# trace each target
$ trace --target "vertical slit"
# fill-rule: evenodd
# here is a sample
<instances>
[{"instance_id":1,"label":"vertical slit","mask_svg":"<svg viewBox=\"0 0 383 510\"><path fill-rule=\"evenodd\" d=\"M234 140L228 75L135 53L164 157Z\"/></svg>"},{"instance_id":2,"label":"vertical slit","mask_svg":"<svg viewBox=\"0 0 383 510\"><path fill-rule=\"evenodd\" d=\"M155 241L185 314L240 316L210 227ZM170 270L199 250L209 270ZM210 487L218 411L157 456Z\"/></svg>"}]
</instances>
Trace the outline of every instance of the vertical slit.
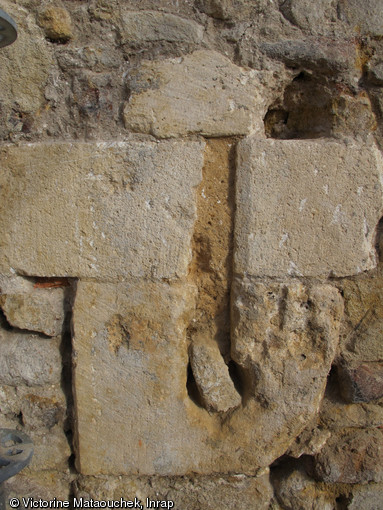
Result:
<instances>
[{"instance_id":1,"label":"vertical slit","mask_svg":"<svg viewBox=\"0 0 383 510\"><path fill-rule=\"evenodd\" d=\"M192 241L193 257L190 267L190 279L197 285L198 293L195 313L188 330L189 341L192 342L195 335L216 341L225 362L229 365L231 361L230 352L230 300L233 269L234 221L235 198L234 194L235 172L236 144L237 140L233 138L206 139L205 158L202 181L197 192L197 217ZM236 385L238 381L236 375Z\"/></svg>"},{"instance_id":2,"label":"vertical slit","mask_svg":"<svg viewBox=\"0 0 383 510\"><path fill-rule=\"evenodd\" d=\"M64 297L65 316L64 320L61 346L62 366L61 386L66 399L66 406L67 410L66 414L66 418L64 422L64 431L71 449L72 454L68 460L69 468L74 471L74 458L73 437L74 433L73 429L74 423L74 404L72 384L72 323L73 307L76 291L77 281L73 279L68 287L65 288Z\"/></svg>"}]
</instances>

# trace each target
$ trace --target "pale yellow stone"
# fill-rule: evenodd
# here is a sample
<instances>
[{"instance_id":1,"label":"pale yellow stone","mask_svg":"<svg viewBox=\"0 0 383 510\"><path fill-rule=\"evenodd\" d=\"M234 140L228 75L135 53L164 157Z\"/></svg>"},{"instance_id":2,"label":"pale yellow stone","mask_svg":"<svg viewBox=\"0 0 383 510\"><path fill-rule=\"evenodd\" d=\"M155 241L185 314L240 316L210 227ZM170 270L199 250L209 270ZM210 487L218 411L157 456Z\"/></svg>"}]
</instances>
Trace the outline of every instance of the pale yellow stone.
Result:
<instances>
[{"instance_id":1,"label":"pale yellow stone","mask_svg":"<svg viewBox=\"0 0 383 510\"><path fill-rule=\"evenodd\" d=\"M276 80L272 72L259 72L237 66L224 56L214 51L200 50L184 57L155 62L145 60L137 70L129 75L128 84L131 95L124 109L125 127L135 132L149 133L161 138L183 136L194 133L210 136L225 136L249 134L255 132L263 133L263 119L269 105L273 98L273 86ZM285 77L282 75L277 78L280 87Z\"/></svg>"},{"instance_id":2,"label":"pale yellow stone","mask_svg":"<svg viewBox=\"0 0 383 510\"><path fill-rule=\"evenodd\" d=\"M200 180L203 161L203 144L199 142L165 142L160 143L144 142L98 143L50 143L2 146L0 153L0 209L1 213L0 238L1 251L0 272L7 274L17 273L38 276L66 276L91 277L106 280L119 280L133 275L157 278L175 278L186 274L191 255L190 243L195 217L194 191Z\"/></svg>"},{"instance_id":3,"label":"pale yellow stone","mask_svg":"<svg viewBox=\"0 0 383 510\"><path fill-rule=\"evenodd\" d=\"M341 300L336 290L329 286L307 288L301 284L292 285L287 302L286 325L274 324L275 308L278 316L278 307L274 302L270 310L261 303L273 289L248 285L235 287L233 356L246 383L246 398L243 405L236 408L222 422L220 413L210 413L189 397L187 385L188 359L187 329L194 309L195 295L194 288L186 284L172 285L137 280L128 284L108 284L79 282L74 309L74 386L76 417L76 466L80 473L87 475L167 475L229 473L255 474L284 453L290 444L317 412L338 341ZM252 331L265 325L256 318L263 315L273 334L254 342ZM222 360L216 363L211 355L212 367L210 373L221 373ZM265 341L269 347L258 361ZM221 385L223 401L226 390L225 379ZM282 284L277 290L284 292ZM296 310L299 318L293 318ZM312 300L311 308L306 302Z\"/></svg>"},{"instance_id":4,"label":"pale yellow stone","mask_svg":"<svg viewBox=\"0 0 383 510\"><path fill-rule=\"evenodd\" d=\"M383 202L381 181L383 173L383 158L375 145L365 145L354 142L344 143L324 139L316 140L262 140L251 137L239 143L236 191L235 249L235 269L237 273L271 277L304 276L324 277L353 275L375 268L377 260L375 248L376 227L383 213Z\"/></svg>"}]
</instances>

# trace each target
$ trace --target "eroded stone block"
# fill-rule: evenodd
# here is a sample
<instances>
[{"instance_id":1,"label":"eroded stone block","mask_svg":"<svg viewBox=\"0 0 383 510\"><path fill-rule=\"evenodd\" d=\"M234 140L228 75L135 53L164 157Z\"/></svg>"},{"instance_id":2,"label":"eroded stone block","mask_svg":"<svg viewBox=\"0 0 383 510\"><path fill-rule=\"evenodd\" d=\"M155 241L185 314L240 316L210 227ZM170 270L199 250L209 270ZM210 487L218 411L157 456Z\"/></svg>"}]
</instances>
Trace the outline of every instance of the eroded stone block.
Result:
<instances>
[{"instance_id":1,"label":"eroded stone block","mask_svg":"<svg viewBox=\"0 0 383 510\"><path fill-rule=\"evenodd\" d=\"M334 434L326 444L319 454L315 455L314 473L318 480L328 483L348 483L383 482L383 433L381 429L355 429L350 431L342 431L338 434Z\"/></svg>"},{"instance_id":2,"label":"eroded stone block","mask_svg":"<svg viewBox=\"0 0 383 510\"><path fill-rule=\"evenodd\" d=\"M5 315L8 322L12 326L21 329L39 332L51 337L59 335L62 331L64 316L64 292L63 288L35 288L33 282L19 277L0 277L0 306Z\"/></svg>"},{"instance_id":3,"label":"eroded stone block","mask_svg":"<svg viewBox=\"0 0 383 510\"><path fill-rule=\"evenodd\" d=\"M201 42L204 30L202 26L193 21L168 13L153 11L132 11L124 10L122 17L122 21L121 40L122 44L128 44L138 48L148 42L152 43L164 41L175 43L180 43L195 44Z\"/></svg>"},{"instance_id":4,"label":"eroded stone block","mask_svg":"<svg viewBox=\"0 0 383 510\"><path fill-rule=\"evenodd\" d=\"M14 272L38 276L84 276L110 280L124 279L129 276L144 276L156 278L175 278L186 273L190 258L190 239L195 218L194 189L200 181L203 158L203 144L199 142L166 142L159 143L148 142L31 144L19 146L3 146L1 150L1 188L0 207L2 220L0 230L2 257L0 264L0 271L6 274Z\"/></svg>"},{"instance_id":5,"label":"eroded stone block","mask_svg":"<svg viewBox=\"0 0 383 510\"><path fill-rule=\"evenodd\" d=\"M15 333L0 329L0 347L1 351L0 362L0 384L15 386L24 384L30 386L49 384L53 384L60 381L62 366L60 351L60 338L45 339L38 336L20 333Z\"/></svg>"},{"instance_id":6,"label":"eroded stone block","mask_svg":"<svg viewBox=\"0 0 383 510\"><path fill-rule=\"evenodd\" d=\"M266 469L265 472L256 477L247 477L243 475L225 476L215 476L167 477L120 477L116 478L104 477L89 477L79 476L74 485L75 496L87 499L109 499L118 500L121 496L125 499L133 499L138 496L145 508L146 498L154 500L173 500L175 509L191 510L202 508L206 510L216 510L218 500L220 507L230 510L247 510L252 507L261 510L267 510L273 493L269 478L269 473Z\"/></svg>"},{"instance_id":7,"label":"eroded stone block","mask_svg":"<svg viewBox=\"0 0 383 510\"><path fill-rule=\"evenodd\" d=\"M191 366L196 383L202 398L208 409L225 412L233 408L238 407L241 403L241 397L236 390L232 379L229 374L229 370L219 350L218 344L209 338L199 337L194 339L191 348Z\"/></svg>"},{"instance_id":8,"label":"eroded stone block","mask_svg":"<svg viewBox=\"0 0 383 510\"><path fill-rule=\"evenodd\" d=\"M138 280L122 284L79 282L74 309L74 385L76 416L76 467L84 475L114 474L145 475L236 473L255 474L285 452L290 444L318 410L337 343L342 303L339 293L330 286L316 286L309 289L298 283L292 285L287 300L286 325L279 329L283 316L284 305L266 310L261 301L279 290L240 284L235 290L235 315L233 356L246 383L244 403L231 411L224 421L218 412L210 414L189 396L187 387L188 357L187 329L194 312L195 288L187 284L170 285L165 283ZM217 362L211 356L211 372L220 373L222 360ZM253 332L258 329L266 336L255 343ZM262 340L268 347L262 355ZM226 393L224 383L219 399ZM270 327L266 333L263 328L266 323ZM274 325L274 308L278 318ZM254 356L246 356L253 348ZM281 284L279 291L286 292Z\"/></svg>"},{"instance_id":9,"label":"eroded stone block","mask_svg":"<svg viewBox=\"0 0 383 510\"><path fill-rule=\"evenodd\" d=\"M194 133L210 136L225 136L247 134L263 131L263 119L272 96L272 90L275 79L272 72L261 73L234 65L229 59L214 51L200 50L179 59L170 59L158 62L144 61L137 71L129 76L128 83L131 96L124 109L125 126L135 132L149 133L161 138L183 136Z\"/></svg>"},{"instance_id":10,"label":"eroded stone block","mask_svg":"<svg viewBox=\"0 0 383 510\"><path fill-rule=\"evenodd\" d=\"M345 276L363 272L376 266L375 238L377 224L383 212L381 181L383 166L381 154L375 146L336 142L328 140L261 140L251 137L239 143L236 193L237 203L235 230L235 269L237 273L271 277L300 276Z\"/></svg>"},{"instance_id":11,"label":"eroded stone block","mask_svg":"<svg viewBox=\"0 0 383 510\"><path fill-rule=\"evenodd\" d=\"M351 366L346 363L342 363L338 365L338 376L342 397L348 402L368 402L379 399L383 397L383 363L379 362L371 362L357 365Z\"/></svg>"}]
</instances>

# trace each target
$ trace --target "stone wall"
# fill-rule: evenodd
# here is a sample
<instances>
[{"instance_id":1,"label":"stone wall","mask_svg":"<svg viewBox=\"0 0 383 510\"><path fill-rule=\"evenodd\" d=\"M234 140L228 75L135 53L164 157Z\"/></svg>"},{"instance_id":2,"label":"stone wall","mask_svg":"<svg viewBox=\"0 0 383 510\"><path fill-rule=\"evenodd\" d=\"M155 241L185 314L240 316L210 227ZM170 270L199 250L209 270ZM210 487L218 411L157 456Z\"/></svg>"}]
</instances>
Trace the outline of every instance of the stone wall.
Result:
<instances>
[{"instance_id":1,"label":"stone wall","mask_svg":"<svg viewBox=\"0 0 383 510\"><path fill-rule=\"evenodd\" d=\"M4 0L1 5L18 23L19 39L0 53L0 195L0 426L23 430L33 438L35 451L31 465L7 484L11 495L48 499L128 499L173 501L176 509L375 510L383 507L383 189L383 12L380 0L126 0Z\"/></svg>"}]
</instances>

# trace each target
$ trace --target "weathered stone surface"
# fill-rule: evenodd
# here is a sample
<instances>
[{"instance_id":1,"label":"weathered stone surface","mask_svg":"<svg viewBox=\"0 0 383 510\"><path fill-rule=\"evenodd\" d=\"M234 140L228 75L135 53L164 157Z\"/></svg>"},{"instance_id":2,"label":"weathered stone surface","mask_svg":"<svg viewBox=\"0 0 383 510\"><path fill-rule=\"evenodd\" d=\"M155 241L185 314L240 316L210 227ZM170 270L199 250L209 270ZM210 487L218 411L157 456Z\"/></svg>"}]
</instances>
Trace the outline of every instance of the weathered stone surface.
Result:
<instances>
[{"instance_id":1,"label":"weathered stone surface","mask_svg":"<svg viewBox=\"0 0 383 510\"><path fill-rule=\"evenodd\" d=\"M345 431L333 435L328 441L322 450L315 456L314 467L314 473L317 479L329 483L362 483L371 481L378 482L383 481L383 431L379 429L363 430L362 428L349 431Z\"/></svg>"},{"instance_id":2,"label":"weathered stone surface","mask_svg":"<svg viewBox=\"0 0 383 510\"><path fill-rule=\"evenodd\" d=\"M352 492L348 506L348 510L379 510L383 505L383 483L378 484L370 483L371 484L353 487Z\"/></svg>"},{"instance_id":3,"label":"weathered stone surface","mask_svg":"<svg viewBox=\"0 0 383 510\"><path fill-rule=\"evenodd\" d=\"M383 84L383 62L380 62L375 65L370 67L369 68L368 74L369 80L372 84L382 86Z\"/></svg>"},{"instance_id":4,"label":"weathered stone surface","mask_svg":"<svg viewBox=\"0 0 383 510\"><path fill-rule=\"evenodd\" d=\"M131 11L125 10L122 15L121 43L139 47L149 42L152 43L164 41L172 43L180 43L195 44L202 41L204 30L202 26L193 21L167 13L155 11Z\"/></svg>"},{"instance_id":5,"label":"weathered stone surface","mask_svg":"<svg viewBox=\"0 0 383 510\"><path fill-rule=\"evenodd\" d=\"M273 96L272 85L277 82L272 72L261 73L233 65L229 59L214 51L200 50L179 59L171 59L158 62L144 61L138 69L128 77L128 85L131 95L125 106L124 113L125 127L136 132L149 133L161 138L180 136L196 133L208 136L225 136L247 134L263 131L263 120L267 107ZM283 76L278 76L279 86L283 81ZM268 91L264 85L268 81Z\"/></svg>"},{"instance_id":6,"label":"weathered stone surface","mask_svg":"<svg viewBox=\"0 0 383 510\"><path fill-rule=\"evenodd\" d=\"M225 19L229 18L233 8L229 0L196 0L196 6L203 12L214 18L221 19Z\"/></svg>"},{"instance_id":7,"label":"weathered stone surface","mask_svg":"<svg viewBox=\"0 0 383 510\"><path fill-rule=\"evenodd\" d=\"M354 367L353 367L341 362L338 366L338 375L341 393L344 399L348 402L354 403L357 402L368 402L379 399L383 397L383 363L376 362L374 363L363 363Z\"/></svg>"},{"instance_id":8,"label":"weathered stone surface","mask_svg":"<svg viewBox=\"0 0 383 510\"><path fill-rule=\"evenodd\" d=\"M319 487L318 484L305 473L304 469L295 463L291 463L288 467L276 468L273 474L273 485L275 489L275 493L278 501L284 510L334 510L335 498L330 491L326 491L323 487Z\"/></svg>"},{"instance_id":9,"label":"weathered stone surface","mask_svg":"<svg viewBox=\"0 0 383 510\"><path fill-rule=\"evenodd\" d=\"M36 113L44 101L43 91L53 66L52 52L46 45L34 20L34 14L13 2L3 2L2 6L14 19L18 24L18 40L13 44L1 51L1 64L2 70L0 78L0 86L2 93L2 106L6 109L6 113L12 113L7 109L13 107L24 113Z\"/></svg>"},{"instance_id":10,"label":"weathered stone surface","mask_svg":"<svg viewBox=\"0 0 383 510\"><path fill-rule=\"evenodd\" d=\"M73 37L71 19L70 15L66 9L62 7L52 6L47 6L39 12L38 20L39 24L44 30L46 37L54 41L67 42Z\"/></svg>"},{"instance_id":11,"label":"weathered stone surface","mask_svg":"<svg viewBox=\"0 0 383 510\"><path fill-rule=\"evenodd\" d=\"M268 469L257 477L247 477L243 475L214 477L210 476L174 477L169 478L161 477L128 477L111 478L107 477L88 477L80 476L76 481L74 487L75 497L117 500L121 497L125 499L132 499L138 497L146 509L146 497L153 500L174 501L174 509L194 510L201 509L216 510L218 501L219 506L228 510L268 509L272 494L272 488L270 484Z\"/></svg>"},{"instance_id":12,"label":"weathered stone surface","mask_svg":"<svg viewBox=\"0 0 383 510\"><path fill-rule=\"evenodd\" d=\"M368 35L380 37L383 36L383 14L380 0L365 0L361 2L358 0L342 0L339 4L339 12L341 19L347 21L356 33L361 33L364 35Z\"/></svg>"},{"instance_id":13,"label":"weathered stone surface","mask_svg":"<svg viewBox=\"0 0 383 510\"><path fill-rule=\"evenodd\" d=\"M0 270L7 275L15 270L19 273L43 276L83 276L114 280L122 279L131 276L150 276L156 278L175 278L186 273L190 258L190 238L195 217L194 190L201 177L203 143L195 142L123 142L110 144L62 143L24 145L19 147L3 146L1 152L1 243L2 255ZM51 171L55 164L60 170Z\"/></svg>"},{"instance_id":14,"label":"weathered stone surface","mask_svg":"<svg viewBox=\"0 0 383 510\"><path fill-rule=\"evenodd\" d=\"M60 344L60 338L44 339L39 336L0 330L0 344L1 348L0 367L0 384L5 385L17 386L21 384L25 384L31 386L56 383L60 381L62 366L59 348Z\"/></svg>"},{"instance_id":15,"label":"weathered stone surface","mask_svg":"<svg viewBox=\"0 0 383 510\"><path fill-rule=\"evenodd\" d=\"M306 140L297 141L261 140L251 137L239 144L236 194L237 202L235 233L235 271L242 274L276 277L284 277L288 275L311 276L343 276L362 272L374 267L376 263L375 240L376 227L383 211L382 193L380 181L383 168L382 156L375 146L340 143L327 140L310 141Z\"/></svg>"},{"instance_id":16,"label":"weathered stone surface","mask_svg":"<svg viewBox=\"0 0 383 510\"><path fill-rule=\"evenodd\" d=\"M14 327L21 329L34 331L43 333L48 336L58 336L62 331L64 316L64 290L61 288L36 288L32 282L23 278L17 277L0 277L0 306L6 317L9 324Z\"/></svg>"},{"instance_id":17,"label":"weathered stone surface","mask_svg":"<svg viewBox=\"0 0 383 510\"><path fill-rule=\"evenodd\" d=\"M73 479L73 475L66 469L61 473L54 470L50 471L44 470L32 473L30 469L25 469L18 474L5 482L6 491L8 500L15 496L20 499L23 497L33 497L37 499L42 499L47 501L55 499L59 500L70 500L71 488L71 483Z\"/></svg>"},{"instance_id":18,"label":"weathered stone surface","mask_svg":"<svg viewBox=\"0 0 383 510\"><path fill-rule=\"evenodd\" d=\"M49 431L42 429L31 429L26 430L33 442L34 446L34 453L30 465L31 471L53 470L64 472L68 468L69 462L69 458L72 452L62 425L56 425L49 429Z\"/></svg>"},{"instance_id":19,"label":"weathered stone surface","mask_svg":"<svg viewBox=\"0 0 383 510\"><path fill-rule=\"evenodd\" d=\"M335 401L325 398L323 401L320 412L320 419L322 426L331 429L337 430L348 427L363 427L368 428L383 427L383 411L382 407L376 404L368 404L364 403L356 404L347 404L343 401Z\"/></svg>"},{"instance_id":20,"label":"weathered stone surface","mask_svg":"<svg viewBox=\"0 0 383 510\"><path fill-rule=\"evenodd\" d=\"M383 333L383 289L381 269L370 275L363 276L350 280L346 279L342 281L340 287L345 299L345 314L346 320L343 326L343 337L341 343L341 355L347 364L360 364L366 362L375 362L383 359L383 345L381 340Z\"/></svg>"},{"instance_id":21,"label":"weathered stone surface","mask_svg":"<svg viewBox=\"0 0 383 510\"><path fill-rule=\"evenodd\" d=\"M28 434L32 429L40 432L50 430L58 425L63 429L67 413L67 404L65 395L59 384L42 387L21 387L17 389L18 404L22 415L22 422Z\"/></svg>"},{"instance_id":22,"label":"weathered stone surface","mask_svg":"<svg viewBox=\"0 0 383 510\"><path fill-rule=\"evenodd\" d=\"M220 352L216 342L206 338L200 337L194 338L191 347L191 366L196 383L204 403L209 410L221 412L225 412L241 405L241 397L234 387L234 384L229 374L229 370Z\"/></svg>"},{"instance_id":23,"label":"weathered stone surface","mask_svg":"<svg viewBox=\"0 0 383 510\"><path fill-rule=\"evenodd\" d=\"M288 456L296 458L300 458L302 455L313 455L319 452L325 444L331 435L330 431L326 429L323 430L315 425L313 425L303 430L303 432L296 438L294 442L289 449L287 453Z\"/></svg>"},{"instance_id":24,"label":"weathered stone surface","mask_svg":"<svg viewBox=\"0 0 383 510\"><path fill-rule=\"evenodd\" d=\"M186 326L184 321L190 311L193 289L184 286L172 288L165 284L137 283L118 286L86 283L79 282L74 310L75 401L77 418L76 461L77 469L84 474L174 474L186 472L199 465L206 456L206 452L196 450L208 433L198 421L198 409L195 416L196 427L189 427L189 421L193 415L193 403L188 399L186 389L187 363ZM108 303L114 303L112 309Z\"/></svg>"},{"instance_id":25,"label":"weathered stone surface","mask_svg":"<svg viewBox=\"0 0 383 510\"><path fill-rule=\"evenodd\" d=\"M68 460L71 454L71 449L65 433L65 420L67 416L66 405L66 398L60 386L60 380L55 384L43 387L35 385L39 382L36 377L32 383L34 387L22 386L15 388L8 386L2 386L0 390L0 423L2 427L17 428L30 436L34 445L34 452L30 467L32 471L49 469L65 471L68 466ZM29 363L34 363L33 358L28 358Z\"/></svg>"},{"instance_id":26,"label":"weathered stone surface","mask_svg":"<svg viewBox=\"0 0 383 510\"><path fill-rule=\"evenodd\" d=\"M256 360L248 370L247 360L243 364L240 354L254 343L246 317L253 312L255 305L243 303L250 288L240 288L236 294L241 316L235 327L234 336L236 361L243 367L245 375L259 371L261 379L255 390L250 390L245 406L235 409L223 424L216 413L210 415L192 401L187 392L187 367L188 363L186 331L193 309L193 294L186 284L170 287L166 283L136 283L113 285L79 282L74 310L75 401L77 418L76 460L78 470L84 474L184 474L189 472L208 473L255 473L281 455L318 408L337 342L341 301L338 293L330 286L316 287L308 291L300 283L293 286L290 293L299 295L288 299L292 309L300 311L300 319L290 318L279 341L271 339L270 350L263 362L265 369ZM258 321L265 309L260 308L257 320L251 323L251 328L262 327ZM301 329L299 333L290 330L299 324ZM318 326L308 328L309 320Z\"/></svg>"},{"instance_id":27,"label":"weathered stone surface","mask_svg":"<svg viewBox=\"0 0 383 510\"><path fill-rule=\"evenodd\" d=\"M311 29L315 31L320 31L322 28L324 23L329 19L335 21L337 17L336 6L332 0L320 0L316 3L314 9L310 0L286 0L281 5L281 11L288 20L303 29Z\"/></svg>"},{"instance_id":28,"label":"weathered stone surface","mask_svg":"<svg viewBox=\"0 0 383 510\"><path fill-rule=\"evenodd\" d=\"M253 393L260 408L257 414L257 427L263 431L258 440L265 450L273 451L276 447L275 438L284 443L287 447L316 413L325 389L327 375L334 357L338 343L340 322L343 310L342 298L336 289L328 285L308 287L299 282L273 283L267 284L246 280L241 283L236 282L232 291L233 298L232 325L232 358L242 369L248 392Z\"/></svg>"}]
</instances>

